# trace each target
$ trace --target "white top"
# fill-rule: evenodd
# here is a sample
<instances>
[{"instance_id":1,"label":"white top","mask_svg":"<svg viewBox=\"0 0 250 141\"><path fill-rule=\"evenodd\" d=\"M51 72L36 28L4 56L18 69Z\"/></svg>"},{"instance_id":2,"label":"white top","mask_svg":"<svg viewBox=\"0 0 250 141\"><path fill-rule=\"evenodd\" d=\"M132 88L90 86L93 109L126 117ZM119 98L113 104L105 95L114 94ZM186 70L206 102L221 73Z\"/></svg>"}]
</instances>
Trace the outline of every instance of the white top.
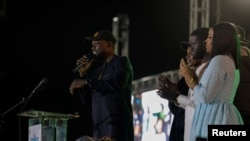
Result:
<instances>
[{"instance_id":1,"label":"white top","mask_svg":"<svg viewBox=\"0 0 250 141\"><path fill-rule=\"evenodd\" d=\"M193 98L193 90L191 89L189 89L188 94L187 96L183 95L179 95L177 98L177 102L180 104L177 106L184 108L185 110L184 129L184 141L189 141L190 137L190 132L193 118L195 105L192 98ZM206 64L207 63L202 63L201 65L197 67L196 72L197 77L200 73L200 72L202 69Z\"/></svg>"}]
</instances>

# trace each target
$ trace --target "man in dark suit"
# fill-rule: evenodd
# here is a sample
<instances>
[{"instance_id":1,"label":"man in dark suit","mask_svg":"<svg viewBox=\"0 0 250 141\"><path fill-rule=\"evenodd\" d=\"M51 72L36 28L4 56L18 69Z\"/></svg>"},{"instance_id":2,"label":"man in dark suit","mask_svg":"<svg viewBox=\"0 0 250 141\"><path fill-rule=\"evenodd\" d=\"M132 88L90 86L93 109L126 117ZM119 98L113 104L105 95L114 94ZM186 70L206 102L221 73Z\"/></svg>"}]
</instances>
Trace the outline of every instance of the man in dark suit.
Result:
<instances>
[{"instance_id":1,"label":"man in dark suit","mask_svg":"<svg viewBox=\"0 0 250 141\"><path fill-rule=\"evenodd\" d=\"M85 55L77 61L77 65L83 65L79 70L80 75L83 79L75 79L71 84L70 91L73 95L76 89L81 89L82 102L91 102L92 106L93 135L94 139L107 138L117 141L134 141L133 118L131 99L131 94L133 75L133 70L129 60L125 57L117 56L115 52L114 44L116 43L116 39L110 31L105 30L101 30L96 32L92 37L87 37L86 39L92 41L92 52L95 59L91 59ZM89 65L90 61L92 63Z\"/></svg>"}]
</instances>

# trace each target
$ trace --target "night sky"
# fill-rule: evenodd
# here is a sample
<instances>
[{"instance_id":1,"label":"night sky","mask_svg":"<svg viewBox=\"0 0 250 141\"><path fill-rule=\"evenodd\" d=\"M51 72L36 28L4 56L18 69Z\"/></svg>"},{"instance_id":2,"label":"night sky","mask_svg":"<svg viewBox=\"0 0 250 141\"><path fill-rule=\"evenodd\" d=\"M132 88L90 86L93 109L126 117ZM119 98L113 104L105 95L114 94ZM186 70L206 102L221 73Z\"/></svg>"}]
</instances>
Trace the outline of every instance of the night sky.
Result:
<instances>
[{"instance_id":1,"label":"night sky","mask_svg":"<svg viewBox=\"0 0 250 141\"><path fill-rule=\"evenodd\" d=\"M85 53L89 46L83 39L86 36L91 36L96 31L102 29L112 30L112 18L120 14L128 14L130 22L129 29L129 57L134 69L134 79L138 79L147 76L161 73L170 70L177 69L180 58L186 54L179 49L179 43L184 40L188 40L189 28L189 0L174 0L128 1L124 1L120 0L111 2L107 1L100 2L83 0L75 1L65 0L57 1L53 0L49 1L29 1L7 0L5 15L1 15L1 37L0 80L1 88L0 92L1 96L1 113L5 112L24 98L26 98L38 84L42 78L47 77L50 79L50 84L47 89L33 96L27 103L25 109L35 109L55 112L68 113L72 113L80 110L79 97L70 95L68 91L69 86L73 78L79 77L78 74L73 74L72 69L75 65L76 60ZM18 127L16 115L23 105L22 103L4 116L8 125L7 132L9 133L12 127L14 136L10 136L13 140L17 140ZM238 16L232 16L231 21L237 21L240 25L245 26L249 25L240 20ZM211 24L214 24L214 13L212 13ZM221 18L226 18L229 14ZM27 129L23 129L24 134Z\"/></svg>"}]
</instances>

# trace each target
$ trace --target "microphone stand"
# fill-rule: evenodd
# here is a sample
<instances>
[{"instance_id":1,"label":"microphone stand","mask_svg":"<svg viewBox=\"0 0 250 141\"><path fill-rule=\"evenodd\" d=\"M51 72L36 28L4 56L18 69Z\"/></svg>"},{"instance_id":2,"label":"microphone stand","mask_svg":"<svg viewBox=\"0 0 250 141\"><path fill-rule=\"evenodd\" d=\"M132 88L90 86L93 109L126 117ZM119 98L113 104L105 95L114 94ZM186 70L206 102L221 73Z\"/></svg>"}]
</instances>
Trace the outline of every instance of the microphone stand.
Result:
<instances>
[{"instance_id":1,"label":"microphone stand","mask_svg":"<svg viewBox=\"0 0 250 141\"><path fill-rule=\"evenodd\" d=\"M1 136L7 134L4 132L8 131L6 129L6 123L5 116L11 111L26 101L25 97L24 99L23 97L22 100L10 108L5 111L6 112L1 113L1 117L0 118L1 118L0 123L0 134Z\"/></svg>"},{"instance_id":2,"label":"microphone stand","mask_svg":"<svg viewBox=\"0 0 250 141\"><path fill-rule=\"evenodd\" d=\"M4 121L5 115L6 115L11 111L15 109L17 107L23 103L27 103L28 100L34 95L35 91L33 90L29 96L25 98L23 97L21 101L14 105L10 108L5 111L6 112L1 113L1 117L0 118L1 118L0 123L0 130L1 132L4 131L3 127L4 129L5 119ZM24 108L23 106L22 110Z\"/></svg>"},{"instance_id":3,"label":"microphone stand","mask_svg":"<svg viewBox=\"0 0 250 141\"><path fill-rule=\"evenodd\" d=\"M23 103L29 99L22 98L22 100L7 110L3 113L2 112L1 116L4 116L11 111Z\"/></svg>"},{"instance_id":4,"label":"microphone stand","mask_svg":"<svg viewBox=\"0 0 250 141\"><path fill-rule=\"evenodd\" d=\"M40 92L43 89L45 89L45 87L48 83L49 79L47 78L43 78L40 82L33 90L29 96L25 98L22 98L22 100L10 108L8 109L3 113L1 113L0 129L2 135L2 132L4 136L5 132L4 134L5 131L3 127L5 123L4 118L5 115L14 109L18 106L23 103L25 103L22 108L21 107L20 113L22 112L29 99L36 93ZM20 116L19 119L19 140L21 141L21 129Z\"/></svg>"}]
</instances>

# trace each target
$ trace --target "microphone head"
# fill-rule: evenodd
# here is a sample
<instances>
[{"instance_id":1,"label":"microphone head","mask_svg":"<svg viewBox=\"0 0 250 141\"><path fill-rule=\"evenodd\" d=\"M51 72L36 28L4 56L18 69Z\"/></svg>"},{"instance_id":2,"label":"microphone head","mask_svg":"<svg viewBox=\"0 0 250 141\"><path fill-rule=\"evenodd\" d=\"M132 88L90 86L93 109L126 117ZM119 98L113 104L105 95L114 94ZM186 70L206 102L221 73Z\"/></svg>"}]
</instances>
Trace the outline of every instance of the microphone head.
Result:
<instances>
[{"instance_id":1,"label":"microphone head","mask_svg":"<svg viewBox=\"0 0 250 141\"><path fill-rule=\"evenodd\" d=\"M49 82L49 78L46 77L41 80L39 85L47 85Z\"/></svg>"},{"instance_id":2,"label":"microphone head","mask_svg":"<svg viewBox=\"0 0 250 141\"><path fill-rule=\"evenodd\" d=\"M32 92L32 94L37 93L43 90L47 87L49 83L49 79L46 77L44 78L40 81L40 82L35 88Z\"/></svg>"}]
</instances>

